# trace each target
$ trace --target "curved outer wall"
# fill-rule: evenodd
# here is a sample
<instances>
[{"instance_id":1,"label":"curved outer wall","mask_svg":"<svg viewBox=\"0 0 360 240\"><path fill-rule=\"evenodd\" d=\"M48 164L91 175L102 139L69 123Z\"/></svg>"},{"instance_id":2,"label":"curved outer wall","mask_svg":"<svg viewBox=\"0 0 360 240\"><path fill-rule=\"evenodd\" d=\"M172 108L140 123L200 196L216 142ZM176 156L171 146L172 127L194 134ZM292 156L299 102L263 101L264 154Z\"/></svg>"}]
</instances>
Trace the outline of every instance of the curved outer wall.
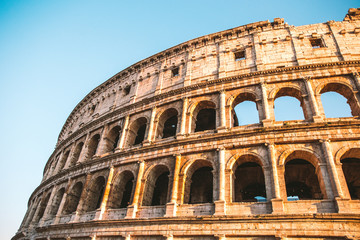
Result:
<instances>
[{"instance_id":1,"label":"curved outer wall","mask_svg":"<svg viewBox=\"0 0 360 240\"><path fill-rule=\"evenodd\" d=\"M89 93L73 110L60 133L56 149L45 166L43 180L30 197L26 215L14 239L187 239L304 238L342 238L359 239L360 200L356 196L358 188L349 190L347 181L359 181L358 176L343 166L347 158L357 168L360 157L360 76L360 9L350 9L343 22L329 22L297 27L289 26L281 19L254 23L194 39L164 51L141 61L120 72ZM332 119L324 117L320 94L333 90L347 98L353 117ZM292 96L300 101L305 120L281 122L274 119L274 100L282 96ZM237 126L233 113L234 106L244 101L256 102L260 122L251 125ZM289 179L298 180L300 188L309 190L312 196L293 201L288 198L290 189ZM251 194L252 189L262 189L263 200L246 199L246 194ZM310 171L314 176L306 188L302 187L310 177ZM212 125L206 125L209 118L214 118ZM205 120L198 119L205 112ZM295 165L299 170L291 172Z\"/></svg>"}]
</instances>

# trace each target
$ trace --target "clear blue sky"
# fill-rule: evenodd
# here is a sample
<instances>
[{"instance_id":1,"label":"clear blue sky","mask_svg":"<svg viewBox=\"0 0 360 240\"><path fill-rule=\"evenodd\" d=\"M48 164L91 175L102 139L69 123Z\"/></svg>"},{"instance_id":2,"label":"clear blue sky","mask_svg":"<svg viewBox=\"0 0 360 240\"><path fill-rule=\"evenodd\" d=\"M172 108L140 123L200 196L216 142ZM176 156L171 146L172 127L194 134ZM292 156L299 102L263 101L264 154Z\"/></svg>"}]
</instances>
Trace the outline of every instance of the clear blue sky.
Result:
<instances>
[{"instance_id":1,"label":"clear blue sky","mask_svg":"<svg viewBox=\"0 0 360 240\"><path fill-rule=\"evenodd\" d=\"M87 93L113 75L132 64L155 53L196 37L250 23L280 17L290 24L295 26L323 22L330 20L341 21L350 7L359 7L359 1L352 0L252 1L162 1L74 0L42 1L0 0L0 131L2 135L0 142L1 149L0 166L1 171L0 180L1 187L0 210L0 239L10 239L16 232L26 211L28 198L41 181L43 168L53 150L59 133L63 124L74 107Z\"/></svg>"}]
</instances>

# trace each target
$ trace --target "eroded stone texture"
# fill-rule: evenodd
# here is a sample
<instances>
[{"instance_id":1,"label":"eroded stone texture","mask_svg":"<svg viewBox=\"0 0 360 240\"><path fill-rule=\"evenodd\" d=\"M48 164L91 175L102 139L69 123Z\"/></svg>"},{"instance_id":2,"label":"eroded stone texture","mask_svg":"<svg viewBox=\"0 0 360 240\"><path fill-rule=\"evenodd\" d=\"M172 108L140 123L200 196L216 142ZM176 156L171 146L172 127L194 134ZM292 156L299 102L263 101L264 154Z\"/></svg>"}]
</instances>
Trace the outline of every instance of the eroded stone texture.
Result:
<instances>
[{"instance_id":1,"label":"eroded stone texture","mask_svg":"<svg viewBox=\"0 0 360 240\"><path fill-rule=\"evenodd\" d=\"M281 18L254 23L191 40L143 60L120 72L92 91L73 109L60 134L56 148L45 166L43 181L30 197L27 212L17 234L12 239L98 239L102 240L125 239L245 239L267 240L274 239L360 239L360 76L360 9L350 9L344 20L296 27L290 26ZM346 98L353 117L341 118L326 118L320 96L327 92L336 92ZM304 120L275 121L275 100L284 96L294 97L300 103ZM238 121L234 108L245 101L253 101L258 112L258 123L243 125Z\"/></svg>"}]
</instances>

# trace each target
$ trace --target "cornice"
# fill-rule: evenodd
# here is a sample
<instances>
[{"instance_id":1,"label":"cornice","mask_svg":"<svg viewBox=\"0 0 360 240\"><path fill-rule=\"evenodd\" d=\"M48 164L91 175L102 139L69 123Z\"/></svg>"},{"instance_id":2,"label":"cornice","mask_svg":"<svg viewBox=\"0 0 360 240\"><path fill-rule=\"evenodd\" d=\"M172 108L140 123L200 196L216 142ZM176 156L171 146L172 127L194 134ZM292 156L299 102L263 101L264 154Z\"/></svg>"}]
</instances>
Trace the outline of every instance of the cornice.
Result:
<instances>
[{"instance_id":1,"label":"cornice","mask_svg":"<svg viewBox=\"0 0 360 240\"><path fill-rule=\"evenodd\" d=\"M130 148L126 150L108 155L104 157L81 163L68 169L63 170L57 174L50 177L41 183L33 192L29 199L29 201L35 196L40 189L44 188L49 189L51 183L61 181L62 177L66 176L71 172L75 172L85 168L91 172L107 168L111 165L119 165L113 162L116 159L120 159L132 156L148 153L152 151L161 151L165 149L175 148L198 143L198 134L181 139L162 143L150 144L152 145L135 148ZM260 127L252 129L239 129L227 132L208 134L204 134L201 138L203 142L214 142L234 138L238 139L255 135L260 135L269 136L286 132L290 132L294 133L299 132L307 132L313 130L320 131L324 130L329 131L333 129L337 130L350 127L360 127L360 121L356 119L352 119L350 120L331 122L321 122L317 123L309 122L304 122L300 124L294 124L279 126L265 127ZM255 144L249 143L238 143L223 147L232 149L233 148L256 146L264 143L260 142ZM183 154L190 154L205 151L202 149L191 149L193 150L179 153ZM165 153L164 155L148 157L144 160L149 161L160 157L163 158L167 156ZM308 136L308 140L301 139L301 142L308 142L310 143L316 141L312 136ZM97 168L91 171L91 167L98 164L104 164L103 168ZM281 141L276 141L276 144L287 144L295 140L288 141L283 140ZM345 140L360 140L360 136L355 135ZM343 141L343 138L332 137L331 141ZM123 164L127 164L132 162L136 162L138 160L132 160L130 161L122 161ZM79 175L85 174L82 171ZM167 155L172 156L171 152ZM210 146L209 150L213 148Z\"/></svg>"}]
</instances>

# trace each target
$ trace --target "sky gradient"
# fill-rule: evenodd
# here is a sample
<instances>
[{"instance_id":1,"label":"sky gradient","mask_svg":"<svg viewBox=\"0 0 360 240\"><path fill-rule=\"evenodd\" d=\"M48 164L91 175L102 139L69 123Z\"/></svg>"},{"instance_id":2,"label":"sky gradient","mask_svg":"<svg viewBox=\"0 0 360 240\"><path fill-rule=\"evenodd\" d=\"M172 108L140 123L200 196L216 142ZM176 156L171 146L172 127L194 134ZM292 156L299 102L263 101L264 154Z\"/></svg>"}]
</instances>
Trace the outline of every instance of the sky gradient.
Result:
<instances>
[{"instance_id":1,"label":"sky gradient","mask_svg":"<svg viewBox=\"0 0 360 240\"><path fill-rule=\"evenodd\" d=\"M0 200L0 239L9 239L14 236L25 214L29 197L41 180L44 167L55 146L59 132L75 105L98 85L125 68L151 55L188 40L208 34L258 21L269 20L279 17L284 18L287 23L297 26L323 22L330 20L341 21L350 7L360 7L359 0L279 1L201 1L111 1L79 0L43 1L0 0L0 111L2 116L0 120L1 146L0 168L2 172L0 179L2 194Z\"/></svg>"}]
</instances>

